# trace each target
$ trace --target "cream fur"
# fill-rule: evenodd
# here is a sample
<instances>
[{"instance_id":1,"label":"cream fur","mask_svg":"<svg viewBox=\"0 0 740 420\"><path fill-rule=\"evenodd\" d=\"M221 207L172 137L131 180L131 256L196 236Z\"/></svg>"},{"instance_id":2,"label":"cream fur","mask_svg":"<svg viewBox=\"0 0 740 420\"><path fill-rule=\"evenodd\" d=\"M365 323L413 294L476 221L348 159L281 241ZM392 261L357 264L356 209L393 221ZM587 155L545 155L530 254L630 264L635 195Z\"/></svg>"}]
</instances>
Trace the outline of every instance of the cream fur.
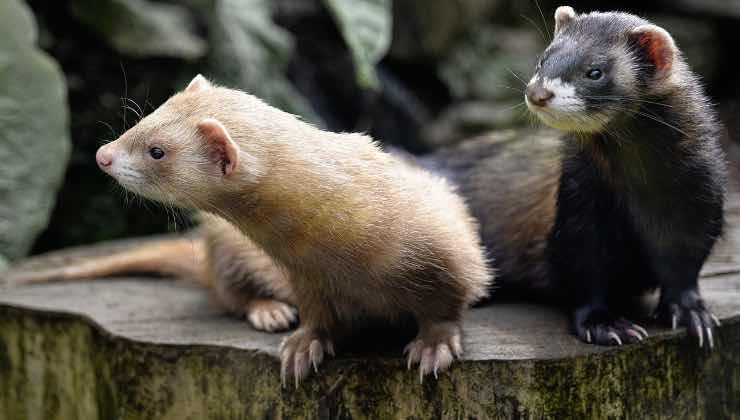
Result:
<instances>
[{"instance_id":1,"label":"cream fur","mask_svg":"<svg viewBox=\"0 0 740 420\"><path fill-rule=\"evenodd\" d=\"M414 315L421 329L410 355L423 354L419 361L422 375L449 363L445 355L459 352L461 314L465 307L486 296L492 278L478 237L477 227L462 199L445 180L404 164L381 150L367 135L324 132L243 92L204 84L194 79L196 88L177 94L114 142L105 146L115 158L109 171L123 186L146 197L178 206L198 209L219 217L239 230L217 230L212 245L229 236L233 242L240 231L244 236L247 252L265 252L262 262L272 277L267 283L282 282L280 298L297 303L303 326L283 345L283 377L292 376L297 380L307 374L309 360L298 356L313 347L311 362L317 363L331 347L336 335L368 316L394 319L406 313ZM214 119L223 125L238 148L239 164L228 177L208 156L208 141L197 127L205 119ZM149 159L147 149L156 146L166 151L164 160Z\"/></svg>"}]
</instances>

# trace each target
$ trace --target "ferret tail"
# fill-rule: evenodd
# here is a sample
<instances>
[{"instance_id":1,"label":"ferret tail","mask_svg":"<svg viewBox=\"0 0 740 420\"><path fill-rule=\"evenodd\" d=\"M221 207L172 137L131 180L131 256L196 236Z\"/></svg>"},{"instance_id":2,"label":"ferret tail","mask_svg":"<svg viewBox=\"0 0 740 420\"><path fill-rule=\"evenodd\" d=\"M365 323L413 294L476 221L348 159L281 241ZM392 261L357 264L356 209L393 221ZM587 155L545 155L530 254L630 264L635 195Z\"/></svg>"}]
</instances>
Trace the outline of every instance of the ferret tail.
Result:
<instances>
[{"instance_id":1,"label":"ferret tail","mask_svg":"<svg viewBox=\"0 0 740 420\"><path fill-rule=\"evenodd\" d=\"M205 273L205 242L200 236L187 235L180 237L168 237L150 240L114 242L108 245L92 247L82 247L52 252L30 258L4 272L0 272L0 285L8 286L89 279L99 279L127 275L145 274L169 277L174 277L208 287L208 279Z\"/></svg>"}]
</instances>

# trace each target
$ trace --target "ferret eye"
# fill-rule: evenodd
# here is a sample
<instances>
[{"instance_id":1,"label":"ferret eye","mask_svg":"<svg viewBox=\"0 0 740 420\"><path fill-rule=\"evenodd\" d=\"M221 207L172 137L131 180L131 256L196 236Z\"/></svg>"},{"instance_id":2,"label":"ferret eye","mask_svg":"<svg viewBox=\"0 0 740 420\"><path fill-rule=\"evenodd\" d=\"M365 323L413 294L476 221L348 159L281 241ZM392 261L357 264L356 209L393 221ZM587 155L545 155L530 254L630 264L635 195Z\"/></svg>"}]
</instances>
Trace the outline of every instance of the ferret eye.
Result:
<instances>
[{"instance_id":1,"label":"ferret eye","mask_svg":"<svg viewBox=\"0 0 740 420\"><path fill-rule=\"evenodd\" d=\"M157 160L162 159L165 155L164 151L158 147L154 147L149 150L150 155L153 159Z\"/></svg>"},{"instance_id":2,"label":"ferret eye","mask_svg":"<svg viewBox=\"0 0 740 420\"><path fill-rule=\"evenodd\" d=\"M586 77L593 80L597 80L601 78L603 76L603 72L599 69L595 68L590 70L586 73Z\"/></svg>"}]
</instances>

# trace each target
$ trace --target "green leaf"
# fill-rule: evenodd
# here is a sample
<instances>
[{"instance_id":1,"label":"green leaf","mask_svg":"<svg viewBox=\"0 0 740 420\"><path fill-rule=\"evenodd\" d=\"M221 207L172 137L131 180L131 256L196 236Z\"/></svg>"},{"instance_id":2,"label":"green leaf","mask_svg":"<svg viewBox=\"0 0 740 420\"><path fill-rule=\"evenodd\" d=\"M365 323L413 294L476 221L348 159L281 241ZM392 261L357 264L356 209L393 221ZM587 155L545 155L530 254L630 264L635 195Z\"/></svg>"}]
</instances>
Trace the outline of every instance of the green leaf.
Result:
<instances>
[{"instance_id":1,"label":"green leaf","mask_svg":"<svg viewBox=\"0 0 740 420\"><path fill-rule=\"evenodd\" d=\"M11 259L19 258L28 252L37 236L47 225L69 156L70 147L66 87L60 68L52 59L36 47L36 26L32 15L25 3L17 0L1 0L0 5L0 163L0 254Z\"/></svg>"},{"instance_id":2,"label":"green leaf","mask_svg":"<svg viewBox=\"0 0 740 420\"><path fill-rule=\"evenodd\" d=\"M351 52L355 66L358 82L362 87L378 89L378 82L375 66L383 57L390 47L392 32L392 13L390 0L323 0L324 4L331 12Z\"/></svg>"},{"instance_id":3,"label":"green leaf","mask_svg":"<svg viewBox=\"0 0 740 420\"><path fill-rule=\"evenodd\" d=\"M82 22L97 32L120 53L134 57L151 57L155 56L180 58L192 60L202 57L207 52L207 43L195 33L193 17L186 7L176 5L157 3L145 0L73 0L70 5L72 13Z\"/></svg>"},{"instance_id":4,"label":"green leaf","mask_svg":"<svg viewBox=\"0 0 740 420\"><path fill-rule=\"evenodd\" d=\"M291 34L275 24L271 19L272 3L265 0L222 0L217 3L214 20L211 24L211 43L213 51L209 60L211 69L206 73L214 76L218 82L244 90L287 112L299 115L312 122L320 124L320 118L316 115L308 101L301 95L284 75L284 71L293 50L293 39Z\"/></svg>"}]
</instances>

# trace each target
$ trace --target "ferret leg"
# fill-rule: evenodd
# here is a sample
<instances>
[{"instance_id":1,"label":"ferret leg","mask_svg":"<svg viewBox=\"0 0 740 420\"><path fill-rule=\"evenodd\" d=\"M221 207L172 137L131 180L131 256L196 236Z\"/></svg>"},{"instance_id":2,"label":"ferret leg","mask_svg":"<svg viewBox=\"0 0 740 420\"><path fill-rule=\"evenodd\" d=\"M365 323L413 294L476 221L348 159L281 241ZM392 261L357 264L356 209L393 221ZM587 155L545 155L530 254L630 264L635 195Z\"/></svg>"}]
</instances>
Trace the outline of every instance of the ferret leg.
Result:
<instances>
[{"instance_id":1,"label":"ferret leg","mask_svg":"<svg viewBox=\"0 0 740 420\"><path fill-rule=\"evenodd\" d=\"M404 352L407 354L408 368L417 363L419 364L419 380L423 381L424 376L431 373L437 378L439 372L446 370L451 364L455 358L460 358L463 352L462 341L462 330L460 321L444 321L434 322L426 321L419 324L419 332L415 339L407 345Z\"/></svg>"},{"instance_id":2,"label":"ferret leg","mask_svg":"<svg viewBox=\"0 0 740 420\"><path fill-rule=\"evenodd\" d=\"M700 347L707 345L710 349L714 347L714 328L719 325L718 318L710 312L701 296L698 285L698 275L703 259L699 258L690 258L664 257L657 260L656 272L661 283L661 292L659 304L656 310L656 316L675 329L679 326L686 326L688 334L696 338Z\"/></svg>"},{"instance_id":3,"label":"ferret leg","mask_svg":"<svg viewBox=\"0 0 740 420\"><path fill-rule=\"evenodd\" d=\"M294 333L284 339L280 345L281 363L281 381L284 388L288 380L292 377L297 388L302 380L310 374L311 368L316 373L326 354L334 356L334 342L332 332L336 331L334 318L327 302L314 302L307 304L303 301L300 307L302 324Z\"/></svg>"},{"instance_id":4,"label":"ferret leg","mask_svg":"<svg viewBox=\"0 0 740 420\"><path fill-rule=\"evenodd\" d=\"M406 347L404 352L407 356L407 365L409 369L418 362L420 382L427 374L433 374L436 379L439 373L447 369L456 358L460 358L463 352L462 337L462 314L469 304L466 295L467 281L455 270L429 268L410 277L407 282L409 287L415 288L412 293L404 298L417 323L419 330L417 335Z\"/></svg>"},{"instance_id":5,"label":"ferret leg","mask_svg":"<svg viewBox=\"0 0 740 420\"><path fill-rule=\"evenodd\" d=\"M210 278L216 297L220 303L236 316L243 317L257 330L271 332L284 331L294 326L298 321L296 309L293 305L293 292L285 272L254 242L245 236L226 220L212 215L202 214L207 266L207 274Z\"/></svg>"}]
</instances>

